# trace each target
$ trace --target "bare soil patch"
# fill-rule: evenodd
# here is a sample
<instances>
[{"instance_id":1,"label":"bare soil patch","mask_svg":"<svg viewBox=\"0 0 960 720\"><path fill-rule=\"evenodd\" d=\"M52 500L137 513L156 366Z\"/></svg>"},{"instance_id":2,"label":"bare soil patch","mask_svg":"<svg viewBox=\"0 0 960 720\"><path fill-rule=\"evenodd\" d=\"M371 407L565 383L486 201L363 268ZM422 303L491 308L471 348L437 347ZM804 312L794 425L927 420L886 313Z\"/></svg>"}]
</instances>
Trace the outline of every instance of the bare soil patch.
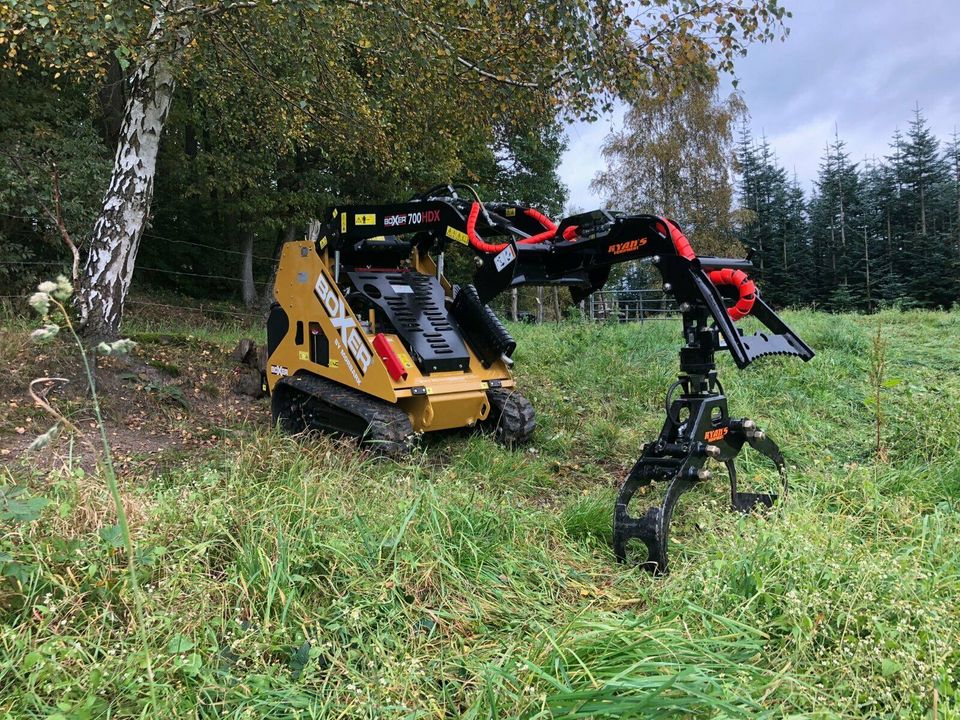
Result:
<instances>
[{"instance_id":1,"label":"bare soil patch","mask_svg":"<svg viewBox=\"0 0 960 720\"><path fill-rule=\"evenodd\" d=\"M138 474L148 478L171 463L183 463L212 448L235 443L242 427L268 427L270 420L269 401L235 393L241 369L230 356L231 348L190 337L156 334L133 336L139 344L128 357L97 357L97 387L115 461L123 469L136 469ZM70 465L92 469L103 452L89 396L83 366L75 346L62 337L44 347L30 344L25 330L0 329L6 380L0 387L0 465L15 474L27 471L47 472ZM34 438L51 427L55 421L29 396L30 383L38 378L62 378L34 388L46 392L46 399L81 430L75 437L64 434L44 450L27 450Z\"/></svg>"}]
</instances>

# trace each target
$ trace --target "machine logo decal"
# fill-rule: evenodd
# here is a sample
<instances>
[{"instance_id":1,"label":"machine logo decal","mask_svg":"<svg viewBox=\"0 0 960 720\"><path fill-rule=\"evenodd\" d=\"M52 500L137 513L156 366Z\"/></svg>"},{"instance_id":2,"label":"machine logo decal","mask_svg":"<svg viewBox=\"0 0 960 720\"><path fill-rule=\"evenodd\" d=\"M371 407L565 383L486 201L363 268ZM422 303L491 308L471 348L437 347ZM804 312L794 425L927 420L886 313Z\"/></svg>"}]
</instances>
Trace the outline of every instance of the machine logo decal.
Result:
<instances>
[{"instance_id":1,"label":"machine logo decal","mask_svg":"<svg viewBox=\"0 0 960 720\"><path fill-rule=\"evenodd\" d=\"M275 364L270 366L270 373L281 377L285 377L289 375L289 371L287 367Z\"/></svg>"},{"instance_id":2,"label":"machine logo decal","mask_svg":"<svg viewBox=\"0 0 960 720\"><path fill-rule=\"evenodd\" d=\"M638 250L641 247L647 244L647 238L642 238L609 245L609 254L618 255Z\"/></svg>"},{"instance_id":3,"label":"machine logo decal","mask_svg":"<svg viewBox=\"0 0 960 720\"><path fill-rule=\"evenodd\" d=\"M340 331L340 337L334 340L342 357L346 360L348 351L356 366L348 361L347 366L358 385L372 363L373 355L354 319L348 315L346 307L341 296L330 284L325 274L321 272L317 280L314 291L328 315L334 328Z\"/></svg>"},{"instance_id":4,"label":"machine logo decal","mask_svg":"<svg viewBox=\"0 0 960 720\"><path fill-rule=\"evenodd\" d=\"M723 427L714 430L710 430L706 432L704 437L707 442L714 442L718 441L722 439L728 434L729 428L727 427Z\"/></svg>"},{"instance_id":5,"label":"machine logo decal","mask_svg":"<svg viewBox=\"0 0 960 720\"><path fill-rule=\"evenodd\" d=\"M384 227L397 227L409 224L412 225L440 222L440 210L427 210L414 212L397 214L385 216L384 223Z\"/></svg>"}]
</instances>

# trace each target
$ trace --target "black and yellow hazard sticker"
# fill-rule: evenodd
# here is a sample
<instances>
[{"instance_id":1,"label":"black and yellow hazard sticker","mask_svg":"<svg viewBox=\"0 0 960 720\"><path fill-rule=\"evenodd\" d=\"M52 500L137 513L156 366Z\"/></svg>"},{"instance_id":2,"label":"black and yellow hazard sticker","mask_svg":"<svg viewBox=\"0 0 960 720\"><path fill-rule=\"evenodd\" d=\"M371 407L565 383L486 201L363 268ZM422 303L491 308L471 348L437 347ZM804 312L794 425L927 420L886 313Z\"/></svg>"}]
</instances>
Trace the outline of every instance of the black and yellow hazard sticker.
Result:
<instances>
[{"instance_id":1,"label":"black and yellow hazard sticker","mask_svg":"<svg viewBox=\"0 0 960 720\"><path fill-rule=\"evenodd\" d=\"M467 234L455 228L448 226L445 233L447 237L465 245L469 245L469 238Z\"/></svg>"}]
</instances>

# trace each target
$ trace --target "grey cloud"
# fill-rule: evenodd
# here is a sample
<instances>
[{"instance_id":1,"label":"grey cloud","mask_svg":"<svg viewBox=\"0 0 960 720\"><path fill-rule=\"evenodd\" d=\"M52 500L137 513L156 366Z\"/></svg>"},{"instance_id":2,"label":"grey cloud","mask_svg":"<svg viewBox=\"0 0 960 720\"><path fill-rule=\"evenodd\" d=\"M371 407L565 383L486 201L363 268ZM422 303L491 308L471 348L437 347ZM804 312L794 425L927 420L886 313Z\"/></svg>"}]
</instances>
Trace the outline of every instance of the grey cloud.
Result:
<instances>
[{"instance_id":1,"label":"grey cloud","mask_svg":"<svg viewBox=\"0 0 960 720\"><path fill-rule=\"evenodd\" d=\"M841 1L785 0L794 15L787 41L754 46L737 64L739 88L751 111L751 127L755 134L765 133L786 169L795 171L806 189L816 177L820 154L836 128L854 160L888 154L888 144L895 128L905 129L918 102L937 136L945 140L960 123L960 3L956 0L857 0ZM571 127L571 143L561 171L571 190L571 204L590 208L602 204L589 190L589 178L584 182L583 175L600 168L599 146L612 121L607 119L586 130L582 124Z\"/></svg>"}]
</instances>

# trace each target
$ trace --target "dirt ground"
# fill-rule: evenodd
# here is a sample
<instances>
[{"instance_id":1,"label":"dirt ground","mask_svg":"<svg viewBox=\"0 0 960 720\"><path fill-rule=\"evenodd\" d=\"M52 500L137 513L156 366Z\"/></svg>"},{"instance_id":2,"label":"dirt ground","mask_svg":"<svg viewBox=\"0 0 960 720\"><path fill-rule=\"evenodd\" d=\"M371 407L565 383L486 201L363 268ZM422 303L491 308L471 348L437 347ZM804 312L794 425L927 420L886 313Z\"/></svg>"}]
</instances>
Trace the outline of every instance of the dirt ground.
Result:
<instances>
[{"instance_id":1,"label":"dirt ground","mask_svg":"<svg viewBox=\"0 0 960 720\"><path fill-rule=\"evenodd\" d=\"M270 425L269 400L239 393L238 385L257 386L255 375L251 384L251 371L231 359L231 348L190 337L143 333L133 338L139 343L128 357L98 357L96 371L98 392L115 461L123 469L134 469L148 477L171 462L179 462L203 450L235 443L240 428ZM63 337L40 347L29 342L26 331L0 328L0 363L7 377L0 389L0 467L15 475L24 472L46 472L67 466L92 468L102 450L83 366L76 348ZM31 383L41 378L57 378L34 383L33 390L78 428L75 434L65 432L46 448L29 450L31 442L55 423L55 418L35 402L30 393Z\"/></svg>"}]
</instances>

